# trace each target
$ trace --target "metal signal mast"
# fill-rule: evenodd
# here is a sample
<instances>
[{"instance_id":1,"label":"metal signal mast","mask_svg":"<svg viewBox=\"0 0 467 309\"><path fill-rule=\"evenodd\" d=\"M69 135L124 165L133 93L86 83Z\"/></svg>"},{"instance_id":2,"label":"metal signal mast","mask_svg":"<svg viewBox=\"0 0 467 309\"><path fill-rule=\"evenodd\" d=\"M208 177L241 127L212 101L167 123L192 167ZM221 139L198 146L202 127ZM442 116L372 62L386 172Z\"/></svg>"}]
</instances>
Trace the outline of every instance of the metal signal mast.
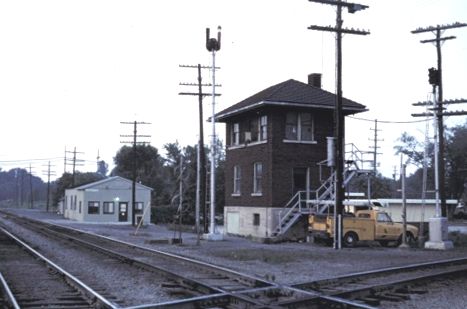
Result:
<instances>
[{"instance_id":1,"label":"metal signal mast","mask_svg":"<svg viewBox=\"0 0 467 309\"><path fill-rule=\"evenodd\" d=\"M215 211L216 203L215 192L216 184L215 179L216 157L216 150L215 111L216 86L215 75L216 70L215 59L216 52L220 50L221 46L221 28L222 27L218 26L218 31L217 38L210 38L210 29L206 27L206 47L208 51L212 53L212 115L211 119L212 125L211 148L210 154L211 156L210 179L210 227L209 234L206 235L207 238L211 240L218 240L222 239L222 235L215 232Z\"/></svg>"}]
</instances>

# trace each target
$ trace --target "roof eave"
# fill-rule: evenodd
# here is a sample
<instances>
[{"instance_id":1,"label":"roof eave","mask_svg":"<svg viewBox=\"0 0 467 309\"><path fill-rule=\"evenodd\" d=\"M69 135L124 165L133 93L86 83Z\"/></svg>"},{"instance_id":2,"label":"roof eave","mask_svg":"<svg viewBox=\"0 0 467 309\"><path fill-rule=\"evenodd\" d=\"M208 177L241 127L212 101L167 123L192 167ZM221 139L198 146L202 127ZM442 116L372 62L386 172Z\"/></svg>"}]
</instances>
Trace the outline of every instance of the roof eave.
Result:
<instances>
[{"instance_id":1,"label":"roof eave","mask_svg":"<svg viewBox=\"0 0 467 309\"><path fill-rule=\"evenodd\" d=\"M264 100L241 108L239 108L226 113L220 114L216 116L216 122L221 122L226 119L236 115L247 111L252 110L264 105L279 106L284 106L303 107L307 108L330 109L334 109L334 106L316 104L302 103L293 103L289 102L273 101ZM352 111L348 114L353 114L367 111L369 110L365 107L361 108L355 107L342 106L344 111ZM211 121L212 116L207 120Z\"/></svg>"}]
</instances>

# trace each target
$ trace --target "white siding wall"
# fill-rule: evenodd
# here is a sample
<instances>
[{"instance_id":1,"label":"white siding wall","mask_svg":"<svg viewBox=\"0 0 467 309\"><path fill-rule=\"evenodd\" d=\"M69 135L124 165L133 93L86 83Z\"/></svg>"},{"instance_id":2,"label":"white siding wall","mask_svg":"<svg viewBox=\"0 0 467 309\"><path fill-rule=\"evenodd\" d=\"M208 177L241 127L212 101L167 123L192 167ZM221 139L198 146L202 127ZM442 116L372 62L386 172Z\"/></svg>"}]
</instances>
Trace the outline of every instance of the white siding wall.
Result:
<instances>
[{"instance_id":1,"label":"white siding wall","mask_svg":"<svg viewBox=\"0 0 467 309\"><path fill-rule=\"evenodd\" d=\"M131 200L132 196L131 183L122 179L116 179L84 190L70 189L66 190L65 197L66 207L64 211L64 217L74 220L86 222L119 222L119 202L128 202L127 223L132 223L132 209ZM145 187L136 185L136 202L143 202L144 207L149 207L144 216L143 223L149 225L151 216L150 205L151 190ZM99 202L99 212L95 214L88 214L88 208L89 202ZM104 202L114 202L114 212L110 214L104 214L103 209ZM76 208L74 205L74 199L76 195ZM79 207L81 201L81 212Z\"/></svg>"}]
</instances>

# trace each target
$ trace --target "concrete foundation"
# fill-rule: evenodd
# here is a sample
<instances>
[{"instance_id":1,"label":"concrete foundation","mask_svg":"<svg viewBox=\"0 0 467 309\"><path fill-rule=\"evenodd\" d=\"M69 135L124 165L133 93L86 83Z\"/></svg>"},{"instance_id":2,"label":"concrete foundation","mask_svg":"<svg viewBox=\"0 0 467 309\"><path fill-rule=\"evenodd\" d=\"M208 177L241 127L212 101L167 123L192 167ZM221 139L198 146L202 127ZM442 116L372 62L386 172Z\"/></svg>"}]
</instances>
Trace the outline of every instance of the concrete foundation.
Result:
<instances>
[{"instance_id":1,"label":"concrete foundation","mask_svg":"<svg viewBox=\"0 0 467 309\"><path fill-rule=\"evenodd\" d=\"M208 234L203 234L203 238L204 240L213 241L222 241L224 239L223 234L219 233L206 233Z\"/></svg>"},{"instance_id":2,"label":"concrete foundation","mask_svg":"<svg viewBox=\"0 0 467 309\"><path fill-rule=\"evenodd\" d=\"M441 217L429 218L429 241L424 244L426 249L444 250L453 249L453 243L448 240L448 223L447 218Z\"/></svg>"}]
</instances>

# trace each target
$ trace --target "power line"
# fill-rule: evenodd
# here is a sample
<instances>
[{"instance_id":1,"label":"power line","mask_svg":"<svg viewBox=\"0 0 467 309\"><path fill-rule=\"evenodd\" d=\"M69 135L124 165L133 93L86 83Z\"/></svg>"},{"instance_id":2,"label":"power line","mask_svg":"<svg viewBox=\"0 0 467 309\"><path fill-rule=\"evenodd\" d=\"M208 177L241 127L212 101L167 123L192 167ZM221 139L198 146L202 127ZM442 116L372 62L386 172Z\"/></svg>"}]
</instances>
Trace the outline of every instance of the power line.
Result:
<instances>
[{"instance_id":1,"label":"power line","mask_svg":"<svg viewBox=\"0 0 467 309\"><path fill-rule=\"evenodd\" d=\"M79 154L84 154L84 152L78 152L77 153L76 148L75 146L73 151L67 151L65 147L64 171L65 174L66 172L66 166L68 165L72 165L72 182L71 187L74 187L75 183L76 166L84 166L83 162L85 161L81 159L77 159L76 155ZM73 155L74 156L70 159L69 160L66 156L67 153L72 153Z\"/></svg>"},{"instance_id":2,"label":"power line","mask_svg":"<svg viewBox=\"0 0 467 309\"><path fill-rule=\"evenodd\" d=\"M55 157L51 158L41 158L29 159L11 160L0 160L0 164L14 164L23 162L27 162L27 163L35 161L48 161L63 160L63 157Z\"/></svg>"},{"instance_id":3,"label":"power line","mask_svg":"<svg viewBox=\"0 0 467 309\"><path fill-rule=\"evenodd\" d=\"M396 121L382 120L378 120L378 123L391 124L403 124L418 123L430 121L430 119L421 119L423 120L407 121ZM351 116L346 116L349 118L362 121L372 122L376 121L373 119L368 119L359 117Z\"/></svg>"}]
</instances>

